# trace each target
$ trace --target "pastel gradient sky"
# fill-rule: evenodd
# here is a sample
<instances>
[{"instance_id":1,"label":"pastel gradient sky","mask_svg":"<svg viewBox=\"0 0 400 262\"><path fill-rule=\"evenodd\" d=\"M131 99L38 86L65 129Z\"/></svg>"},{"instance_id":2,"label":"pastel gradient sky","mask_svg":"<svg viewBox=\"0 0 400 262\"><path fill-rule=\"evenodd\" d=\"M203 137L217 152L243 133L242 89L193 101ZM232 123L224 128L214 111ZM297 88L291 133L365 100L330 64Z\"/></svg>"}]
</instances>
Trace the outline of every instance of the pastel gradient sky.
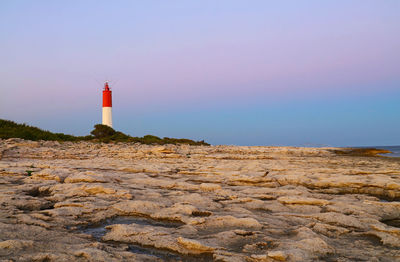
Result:
<instances>
[{"instance_id":1,"label":"pastel gradient sky","mask_svg":"<svg viewBox=\"0 0 400 262\"><path fill-rule=\"evenodd\" d=\"M82 135L88 134L96 124L101 122L101 92L104 80L110 80L113 93L113 120L115 129L136 136L148 134L204 140L214 144L257 145L322 145L343 146L400 145L400 0L290 0L286 1L246 0L203 0L199 1L169 0L124 1L78 0L59 1L45 0L1 0L0 5L0 118L31 124L51 131Z\"/></svg>"}]
</instances>

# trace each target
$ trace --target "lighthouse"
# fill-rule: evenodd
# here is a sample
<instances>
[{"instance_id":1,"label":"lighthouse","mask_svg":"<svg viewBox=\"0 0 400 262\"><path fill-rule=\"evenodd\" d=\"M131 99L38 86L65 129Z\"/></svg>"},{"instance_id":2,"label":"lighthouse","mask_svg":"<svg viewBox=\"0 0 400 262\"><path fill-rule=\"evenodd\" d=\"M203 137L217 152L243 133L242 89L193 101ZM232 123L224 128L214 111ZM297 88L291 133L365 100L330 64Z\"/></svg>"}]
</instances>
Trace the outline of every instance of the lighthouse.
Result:
<instances>
[{"instance_id":1,"label":"lighthouse","mask_svg":"<svg viewBox=\"0 0 400 262\"><path fill-rule=\"evenodd\" d=\"M103 99L102 118L102 124L107 126L112 127L112 92L109 87L108 82L105 82L103 93Z\"/></svg>"}]
</instances>

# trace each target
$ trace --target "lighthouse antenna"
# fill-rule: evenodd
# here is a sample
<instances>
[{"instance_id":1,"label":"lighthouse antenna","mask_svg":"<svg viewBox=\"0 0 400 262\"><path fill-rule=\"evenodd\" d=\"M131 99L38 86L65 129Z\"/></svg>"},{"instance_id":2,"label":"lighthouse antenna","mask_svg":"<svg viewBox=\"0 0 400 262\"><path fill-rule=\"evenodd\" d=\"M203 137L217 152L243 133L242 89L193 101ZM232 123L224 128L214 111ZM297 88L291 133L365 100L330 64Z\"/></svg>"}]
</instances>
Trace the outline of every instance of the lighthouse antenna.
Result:
<instances>
[{"instance_id":1,"label":"lighthouse antenna","mask_svg":"<svg viewBox=\"0 0 400 262\"><path fill-rule=\"evenodd\" d=\"M114 86L120 81L118 80L111 79L109 78L105 78L107 79L103 82L110 84L112 84Z\"/></svg>"},{"instance_id":2,"label":"lighthouse antenna","mask_svg":"<svg viewBox=\"0 0 400 262\"><path fill-rule=\"evenodd\" d=\"M105 81L104 85L104 89L105 91L109 91L110 89L108 82L109 83L108 81Z\"/></svg>"}]
</instances>

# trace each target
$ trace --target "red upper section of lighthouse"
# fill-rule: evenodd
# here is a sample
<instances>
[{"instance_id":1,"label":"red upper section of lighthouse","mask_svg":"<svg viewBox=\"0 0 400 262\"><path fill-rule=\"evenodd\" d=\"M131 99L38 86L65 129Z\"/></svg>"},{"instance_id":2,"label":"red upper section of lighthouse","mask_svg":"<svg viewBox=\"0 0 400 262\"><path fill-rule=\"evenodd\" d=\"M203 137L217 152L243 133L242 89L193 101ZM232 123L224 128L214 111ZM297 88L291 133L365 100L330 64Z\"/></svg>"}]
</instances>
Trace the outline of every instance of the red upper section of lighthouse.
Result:
<instances>
[{"instance_id":1,"label":"red upper section of lighthouse","mask_svg":"<svg viewBox=\"0 0 400 262\"><path fill-rule=\"evenodd\" d=\"M112 107L112 92L109 87L108 84L108 82L106 82L104 87L103 94L103 107Z\"/></svg>"}]
</instances>

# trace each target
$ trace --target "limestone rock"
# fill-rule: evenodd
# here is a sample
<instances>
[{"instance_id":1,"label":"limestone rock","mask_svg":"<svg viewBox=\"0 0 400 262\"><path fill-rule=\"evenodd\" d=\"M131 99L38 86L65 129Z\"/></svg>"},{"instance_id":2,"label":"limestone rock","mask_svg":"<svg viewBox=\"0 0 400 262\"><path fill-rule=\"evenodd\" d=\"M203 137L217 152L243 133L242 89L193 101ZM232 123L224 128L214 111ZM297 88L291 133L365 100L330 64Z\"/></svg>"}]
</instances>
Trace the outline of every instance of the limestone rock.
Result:
<instances>
[{"instance_id":1,"label":"limestone rock","mask_svg":"<svg viewBox=\"0 0 400 262\"><path fill-rule=\"evenodd\" d=\"M105 183L109 181L102 175L97 174L93 172L87 171L88 172L83 172L76 174L71 175L66 178L65 178L64 182L67 183L77 183L81 182L94 183Z\"/></svg>"},{"instance_id":2,"label":"limestone rock","mask_svg":"<svg viewBox=\"0 0 400 262\"><path fill-rule=\"evenodd\" d=\"M49 169L40 170L42 171L32 173L31 179L42 180L54 180L58 182L63 182L65 178L69 175L70 175L71 171L67 169L55 169L47 168Z\"/></svg>"},{"instance_id":3,"label":"limestone rock","mask_svg":"<svg viewBox=\"0 0 400 262\"><path fill-rule=\"evenodd\" d=\"M13 250L14 249L19 249L27 247L32 247L34 242L30 240L6 240L0 242L0 249L9 249Z\"/></svg>"},{"instance_id":4,"label":"limestone rock","mask_svg":"<svg viewBox=\"0 0 400 262\"><path fill-rule=\"evenodd\" d=\"M267 261L395 261L399 259L400 219L400 160L386 157L341 155L334 153L345 149L327 148L168 145L157 146L134 143L111 143L32 141L17 139L0 140L0 260L19 261L236 261L242 262Z\"/></svg>"},{"instance_id":5,"label":"limestone rock","mask_svg":"<svg viewBox=\"0 0 400 262\"><path fill-rule=\"evenodd\" d=\"M305 197L301 197L288 196L284 197L280 197L277 199L280 203L285 204L290 204L309 205L328 205L329 203L329 201L322 199L311 198Z\"/></svg>"}]
</instances>

